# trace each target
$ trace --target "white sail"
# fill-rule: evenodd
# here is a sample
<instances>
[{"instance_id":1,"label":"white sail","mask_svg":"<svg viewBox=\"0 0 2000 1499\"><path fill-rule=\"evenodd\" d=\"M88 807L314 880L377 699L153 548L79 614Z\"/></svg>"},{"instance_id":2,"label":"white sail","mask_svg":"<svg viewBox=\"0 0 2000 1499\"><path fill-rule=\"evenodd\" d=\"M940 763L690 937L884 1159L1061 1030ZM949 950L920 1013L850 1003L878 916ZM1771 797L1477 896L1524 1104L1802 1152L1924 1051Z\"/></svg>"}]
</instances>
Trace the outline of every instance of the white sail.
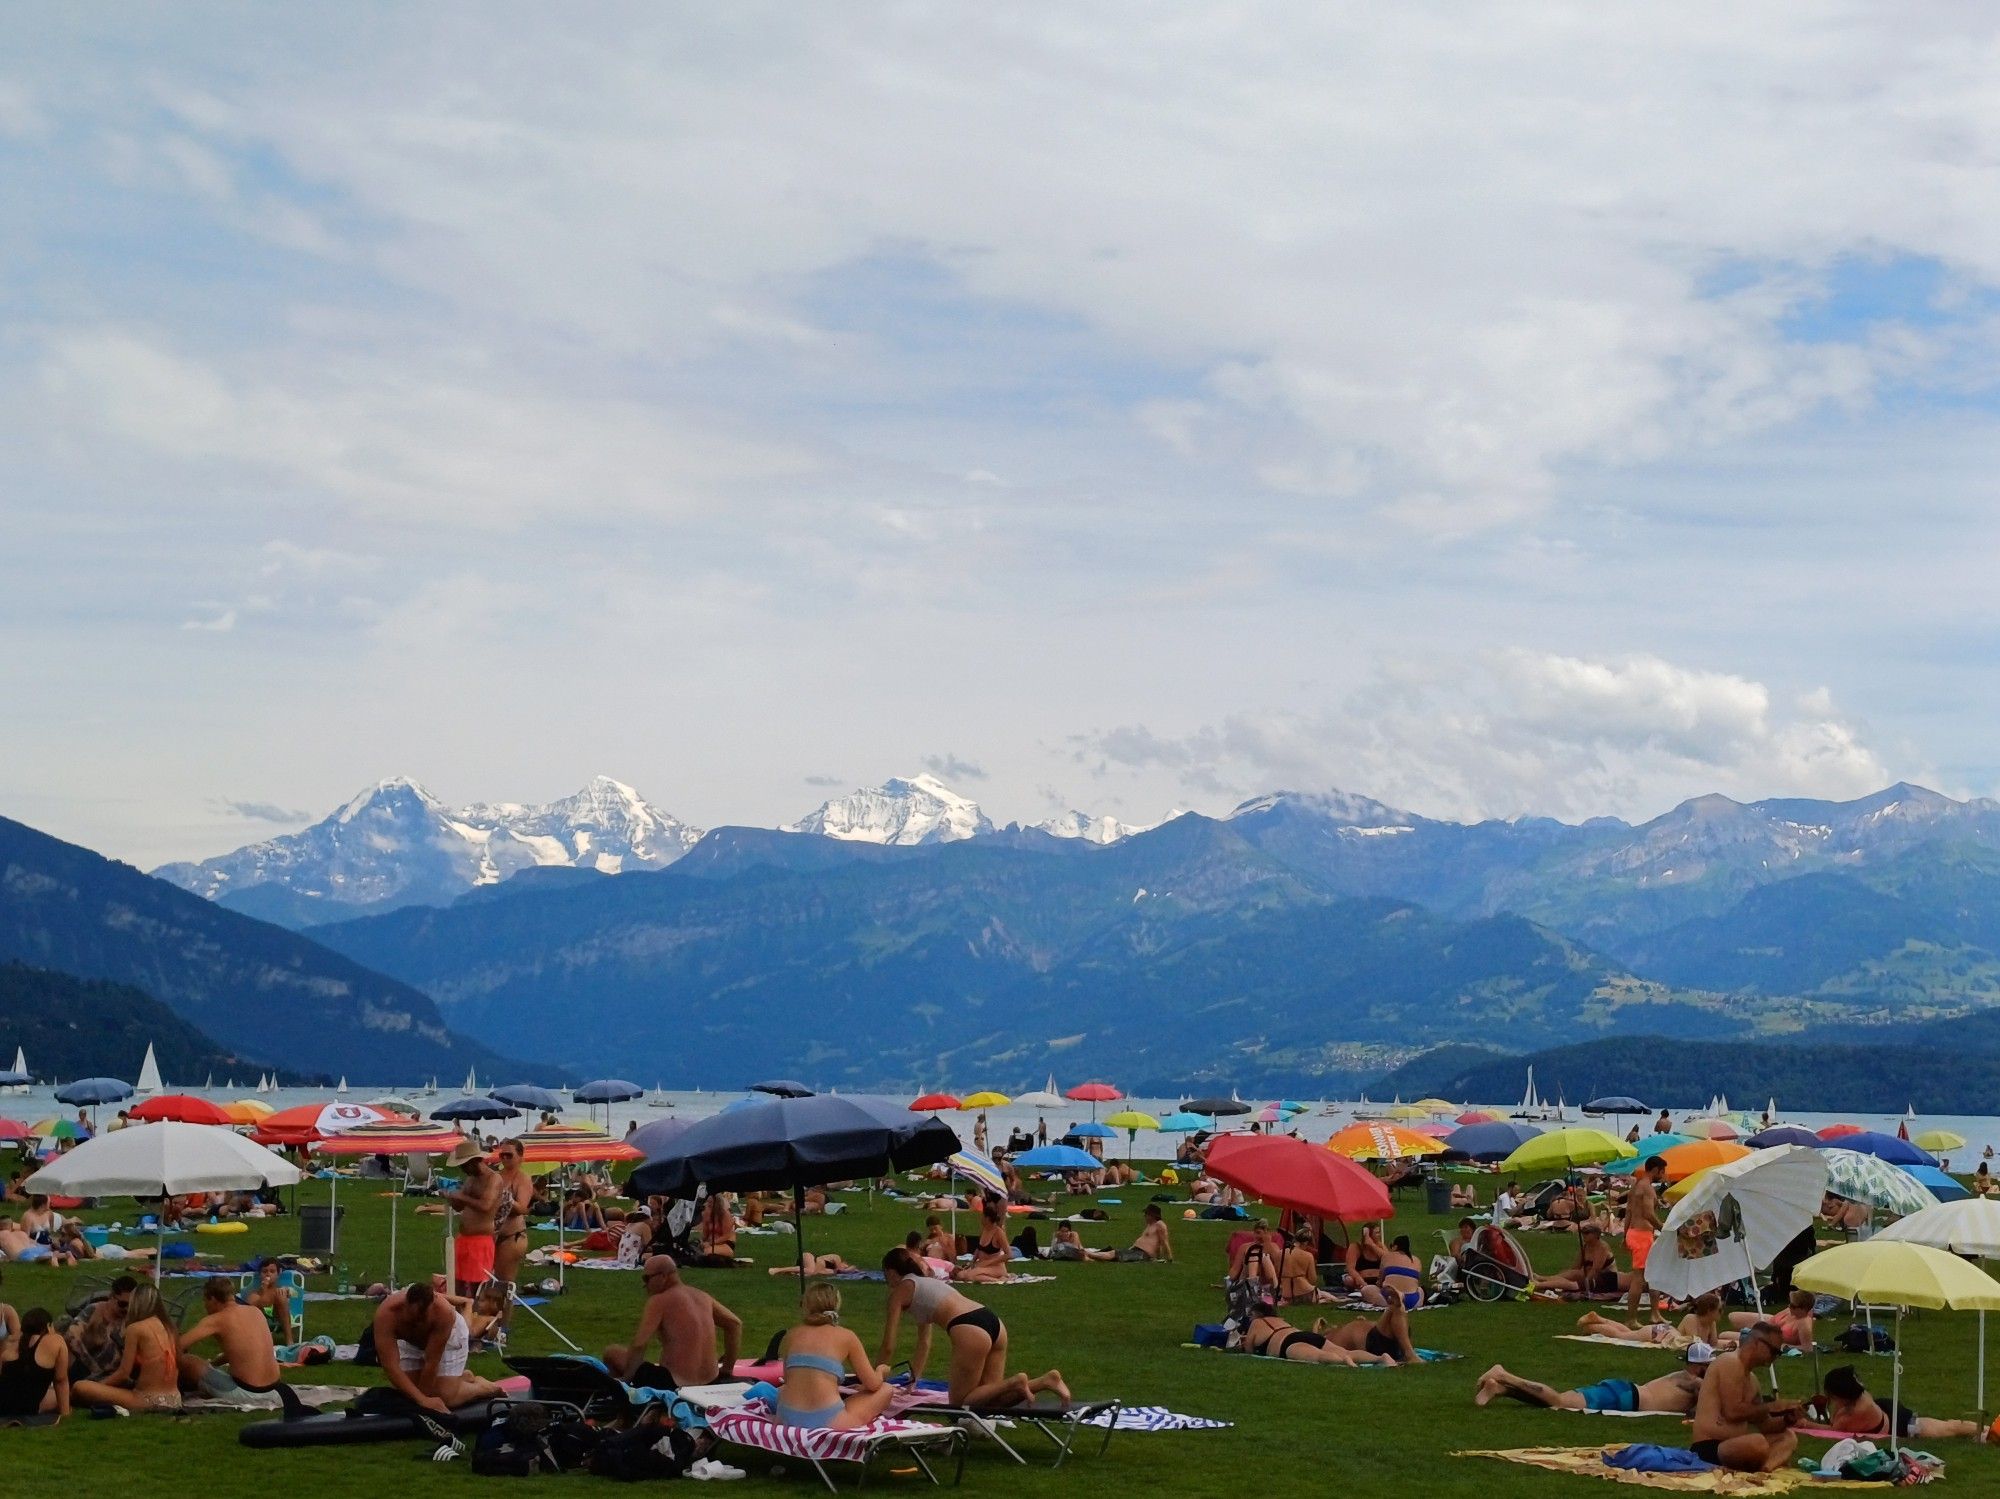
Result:
<instances>
[{"instance_id":1,"label":"white sail","mask_svg":"<svg viewBox=\"0 0 2000 1499\"><path fill-rule=\"evenodd\" d=\"M465 1094L470 1095L476 1092L476 1085L475 1068L469 1067L463 1090Z\"/></svg>"},{"instance_id":2,"label":"white sail","mask_svg":"<svg viewBox=\"0 0 2000 1499\"><path fill-rule=\"evenodd\" d=\"M157 1094L162 1091L163 1083L156 1059L153 1045L149 1042L136 1086L136 1091L143 1094Z\"/></svg>"},{"instance_id":3,"label":"white sail","mask_svg":"<svg viewBox=\"0 0 2000 1499\"><path fill-rule=\"evenodd\" d=\"M335 1092L338 1095L345 1095L348 1091L348 1084L344 1074L340 1076Z\"/></svg>"},{"instance_id":4,"label":"white sail","mask_svg":"<svg viewBox=\"0 0 2000 1499\"><path fill-rule=\"evenodd\" d=\"M28 1071L25 1059L24 1048L17 1046L16 1056L14 1060L13 1071L24 1074Z\"/></svg>"},{"instance_id":5,"label":"white sail","mask_svg":"<svg viewBox=\"0 0 2000 1499\"><path fill-rule=\"evenodd\" d=\"M203 1086L204 1090L212 1090L214 1086L213 1081L212 1070L206 1077Z\"/></svg>"}]
</instances>

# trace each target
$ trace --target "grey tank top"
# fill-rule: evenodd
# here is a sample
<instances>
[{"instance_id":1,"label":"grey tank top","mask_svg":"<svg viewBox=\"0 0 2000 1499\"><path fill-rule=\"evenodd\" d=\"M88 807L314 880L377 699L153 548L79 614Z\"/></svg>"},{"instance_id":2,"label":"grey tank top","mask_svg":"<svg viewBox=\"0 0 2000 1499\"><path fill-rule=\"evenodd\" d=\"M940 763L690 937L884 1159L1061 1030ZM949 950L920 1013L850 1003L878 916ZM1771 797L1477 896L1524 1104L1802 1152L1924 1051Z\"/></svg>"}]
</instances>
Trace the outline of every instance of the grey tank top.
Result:
<instances>
[{"instance_id":1,"label":"grey tank top","mask_svg":"<svg viewBox=\"0 0 2000 1499\"><path fill-rule=\"evenodd\" d=\"M910 1278L913 1290L911 1309L913 1320L923 1324L935 1323L946 1300L955 1294L952 1287L948 1282L926 1275Z\"/></svg>"}]
</instances>

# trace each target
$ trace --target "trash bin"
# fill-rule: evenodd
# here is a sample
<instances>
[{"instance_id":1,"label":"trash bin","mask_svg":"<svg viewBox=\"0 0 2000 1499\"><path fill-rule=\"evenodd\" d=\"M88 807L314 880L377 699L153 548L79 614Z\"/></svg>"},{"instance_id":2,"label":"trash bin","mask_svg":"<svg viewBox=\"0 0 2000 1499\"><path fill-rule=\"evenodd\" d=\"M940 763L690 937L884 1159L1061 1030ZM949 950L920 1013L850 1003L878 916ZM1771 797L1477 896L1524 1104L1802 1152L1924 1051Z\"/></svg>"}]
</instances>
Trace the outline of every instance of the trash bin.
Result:
<instances>
[{"instance_id":1,"label":"trash bin","mask_svg":"<svg viewBox=\"0 0 2000 1499\"><path fill-rule=\"evenodd\" d=\"M321 1205L307 1204L298 1209L301 1234L300 1249L301 1254L332 1256L337 1253L337 1240L339 1220L346 1209Z\"/></svg>"},{"instance_id":2,"label":"trash bin","mask_svg":"<svg viewBox=\"0 0 2000 1499\"><path fill-rule=\"evenodd\" d=\"M1433 1215L1449 1214L1451 1207L1451 1184L1443 1179L1433 1177L1426 1182L1427 1211Z\"/></svg>"}]
</instances>

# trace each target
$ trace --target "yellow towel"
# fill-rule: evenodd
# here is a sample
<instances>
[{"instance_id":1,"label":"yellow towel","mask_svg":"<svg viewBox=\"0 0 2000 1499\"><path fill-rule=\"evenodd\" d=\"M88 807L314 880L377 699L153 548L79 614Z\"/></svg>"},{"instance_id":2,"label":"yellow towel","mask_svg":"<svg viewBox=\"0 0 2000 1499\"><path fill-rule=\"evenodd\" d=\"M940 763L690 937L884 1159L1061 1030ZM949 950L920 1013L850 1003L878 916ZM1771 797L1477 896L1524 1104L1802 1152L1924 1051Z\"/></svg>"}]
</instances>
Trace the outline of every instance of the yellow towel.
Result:
<instances>
[{"instance_id":1,"label":"yellow towel","mask_svg":"<svg viewBox=\"0 0 2000 1499\"><path fill-rule=\"evenodd\" d=\"M1546 1447L1500 1450L1472 1450L1457 1452L1455 1456L1491 1458L1564 1473L1608 1479L1616 1482L1670 1490L1736 1495L1777 1495L1808 1484L1816 1491L1830 1489L1883 1489L1884 1485L1810 1478L1803 1470L1788 1468L1765 1474L1746 1474L1718 1468L1706 1472L1673 1474L1635 1471L1607 1466L1602 1457L1625 1444L1598 1447Z\"/></svg>"}]
</instances>

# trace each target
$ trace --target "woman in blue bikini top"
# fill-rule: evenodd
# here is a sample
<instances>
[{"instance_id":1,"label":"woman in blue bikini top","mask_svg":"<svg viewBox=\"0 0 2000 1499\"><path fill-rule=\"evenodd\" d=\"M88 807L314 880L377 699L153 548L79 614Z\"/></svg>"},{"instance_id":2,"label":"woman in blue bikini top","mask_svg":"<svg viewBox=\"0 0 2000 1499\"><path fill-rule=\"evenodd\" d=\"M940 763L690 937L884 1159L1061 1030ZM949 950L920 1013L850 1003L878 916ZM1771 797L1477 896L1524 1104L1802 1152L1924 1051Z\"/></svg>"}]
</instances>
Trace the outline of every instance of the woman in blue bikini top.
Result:
<instances>
[{"instance_id":1,"label":"woman in blue bikini top","mask_svg":"<svg viewBox=\"0 0 2000 1499\"><path fill-rule=\"evenodd\" d=\"M802 1322L787 1332L780 1349L785 1376L776 1407L778 1421L802 1428L850 1429L867 1425L885 1412L894 1390L885 1381L889 1366L872 1364L856 1334L839 1325L841 1294L833 1285L821 1283L809 1286L802 1297ZM841 1381L850 1368L860 1387L859 1392L842 1398Z\"/></svg>"}]
</instances>

